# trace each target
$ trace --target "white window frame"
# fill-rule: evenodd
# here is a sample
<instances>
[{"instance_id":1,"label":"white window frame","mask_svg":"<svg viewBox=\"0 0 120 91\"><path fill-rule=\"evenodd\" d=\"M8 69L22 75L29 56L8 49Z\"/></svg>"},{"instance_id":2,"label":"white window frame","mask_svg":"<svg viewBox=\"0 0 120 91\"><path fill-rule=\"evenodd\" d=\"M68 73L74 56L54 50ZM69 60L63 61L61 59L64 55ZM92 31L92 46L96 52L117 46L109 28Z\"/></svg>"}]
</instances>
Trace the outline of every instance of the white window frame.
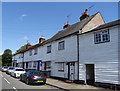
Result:
<instances>
[{"instance_id":1,"label":"white window frame","mask_svg":"<svg viewBox=\"0 0 120 91\"><path fill-rule=\"evenodd\" d=\"M47 61L46 64L46 69L50 69L51 67L51 61Z\"/></svg>"},{"instance_id":2,"label":"white window frame","mask_svg":"<svg viewBox=\"0 0 120 91\"><path fill-rule=\"evenodd\" d=\"M48 46L47 47L47 53L51 53L51 47L53 46L50 45Z\"/></svg>"},{"instance_id":3,"label":"white window frame","mask_svg":"<svg viewBox=\"0 0 120 91\"><path fill-rule=\"evenodd\" d=\"M110 42L110 38L109 29L105 30L104 30L97 32L94 33L94 43L96 44L101 43Z\"/></svg>"},{"instance_id":4,"label":"white window frame","mask_svg":"<svg viewBox=\"0 0 120 91\"><path fill-rule=\"evenodd\" d=\"M33 68L36 68L37 66L37 62L33 62Z\"/></svg>"},{"instance_id":5,"label":"white window frame","mask_svg":"<svg viewBox=\"0 0 120 91\"><path fill-rule=\"evenodd\" d=\"M63 72L64 72L64 62L60 62L59 64L58 62L58 71Z\"/></svg>"},{"instance_id":6,"label":"white window frame","mask_svg":"<svg viewBox=\"0 0 120 91\"><path fill-rule=\"evenodd\" d=\"M32 62L29 62L28 65L29 68L33 67L32 66Z\"/></svg>"},{"instance_id":7,"label":"white window frame","mask_svg":"<svg viewBox=\"0 0 120 91\"><path fill-rule=\"evenodd\" d=\"M60 41L62 42L58 42L58 50L64 50L65 48L65 41Z\"/></svg>"},{"instance_id":8,"label":"white window frame","mask_svg":"<svg viewBox=\"0 0 120 91\"><path fill-rule=\"evenodd\" d=\"M38 48L35 48L34 51L34 55L37 55L38 53Z\"/></svg>"}]
</instances>

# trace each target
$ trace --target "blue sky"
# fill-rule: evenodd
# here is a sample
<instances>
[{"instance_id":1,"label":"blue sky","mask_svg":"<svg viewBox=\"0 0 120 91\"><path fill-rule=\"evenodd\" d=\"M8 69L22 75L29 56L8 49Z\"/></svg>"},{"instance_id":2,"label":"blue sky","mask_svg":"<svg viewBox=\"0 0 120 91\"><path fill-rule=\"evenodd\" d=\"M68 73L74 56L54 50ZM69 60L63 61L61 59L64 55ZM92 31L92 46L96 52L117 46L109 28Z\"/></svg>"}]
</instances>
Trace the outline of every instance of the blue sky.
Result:
<instances>
[{"instance_id":1,"label":"blue sky","mask_svg":"<svg viewBox=\"0 0 120 91\"><path fill-rule=\"evenodd\" d=\"M43 36L47 38L45 39L48 39L58 32L58 31L62 30L63 25L67 20L66 16L69 15L70 15L70 24L73 24L79 21L79 18L84 10L92 5L94 5L94 7L89 10L89 14L92 15L99 11L100 11L103 17L105 22L110 22L118 19L118 3L116 2L74 2L32 2L3 2L2 5L2 52L6 49L8 48L12 50L13 52L13 53L23 45L26 44L26 40L30 40L28 41L33 45L37 43L38 43L38 41L39 37Z\"/></svg>"}]
</instances>

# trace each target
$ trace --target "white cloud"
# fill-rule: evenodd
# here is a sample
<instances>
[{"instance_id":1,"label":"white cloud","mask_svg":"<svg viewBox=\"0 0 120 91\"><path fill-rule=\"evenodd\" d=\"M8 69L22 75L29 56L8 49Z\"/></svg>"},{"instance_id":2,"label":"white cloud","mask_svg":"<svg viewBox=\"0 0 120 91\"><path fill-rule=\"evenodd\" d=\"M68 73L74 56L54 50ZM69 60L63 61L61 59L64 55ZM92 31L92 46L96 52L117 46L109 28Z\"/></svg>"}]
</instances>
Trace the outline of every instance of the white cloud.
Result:
<instances>
[{"instance_id":1,"label":"white cloud","mask_svg":"<svg viewBox=\"0 0 120 91\"><path fill-rule=\"evenodd\" d=\"M19 18L20 21L23 21L25 19L23 18L29 16L26 14L22 14Z\"/></svg>"},{"instance_id":2,"label":"white cloud","mask_svg":"<svg viewBox=\"0 0 120 91\"><path fill-rule=\"evenodd\" d=\"M27 16L27 14L22 14L21 17L23 17Z\"/></svg>"}]
</instances>

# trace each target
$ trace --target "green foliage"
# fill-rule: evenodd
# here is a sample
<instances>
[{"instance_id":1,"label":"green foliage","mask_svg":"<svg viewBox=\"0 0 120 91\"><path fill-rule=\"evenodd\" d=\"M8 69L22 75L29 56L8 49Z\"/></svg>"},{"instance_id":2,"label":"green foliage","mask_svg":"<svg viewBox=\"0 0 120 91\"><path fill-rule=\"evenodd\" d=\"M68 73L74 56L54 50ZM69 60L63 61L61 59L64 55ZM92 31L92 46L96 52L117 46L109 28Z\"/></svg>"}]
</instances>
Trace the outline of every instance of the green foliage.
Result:
<instances>
[{"instance_id":1,"label":"green foliage","mask_svg":"<svg viewBox=\"0 0 120 91\"><path fill-rule=\"evenodd\" d=\"M8 66L11 66L12 64L12 51L10 49L6 49L3 54L2 57L2 65L6 66L4 65Z\"/></svg>"},{"instance_id":2,"label":"green foliage","mask_svg":"<svg viewBox=\"0 0 120 91\"><path fill-rule=\"evenodd\" d=\"M27 44L26 44L20 47L16 52L19 52L26 49L26 45L32 45L29 43Z\"/></svg>"}]
</instances>

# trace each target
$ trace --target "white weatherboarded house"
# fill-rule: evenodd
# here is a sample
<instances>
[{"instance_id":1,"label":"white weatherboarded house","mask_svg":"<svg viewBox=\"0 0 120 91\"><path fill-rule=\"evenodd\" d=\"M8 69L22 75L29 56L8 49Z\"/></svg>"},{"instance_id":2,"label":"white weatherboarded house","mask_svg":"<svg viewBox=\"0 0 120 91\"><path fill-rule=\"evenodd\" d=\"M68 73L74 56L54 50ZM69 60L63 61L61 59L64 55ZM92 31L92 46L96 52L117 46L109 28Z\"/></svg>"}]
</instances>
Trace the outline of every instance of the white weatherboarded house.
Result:
<instances>
[{"instance_id":1,"label":"white weatherboarded house","mask_svg":"<svg viewBox=\"0 0 120 91\"><path fill-rule=\"evenodd\" d=\"M92 30L86 32L82 31L83 33L79 35L79 44L80 42L79 49L79 79L87 84L95 84L93 83L99 84L103 84L103 82L105 87L105 84L113 84L120 85L120 47L120 43L119 39L120 39L120 20L117 20L106 24L104 24Z\"/></svg>"},{"instance_id":2,"label":"white weatherboarded house","mask_svg":"<svg viewBox=\"0 0 120 91\"><path fill-rule=\"evenodd\" d=\"M66 28L60 31L52 37L49 39L39 43L23 51L22 52L24 56L23 61L19 61L25 66L21 66L24 67L26 69L34 69L46 71L51 71L51 76L54 77L62 78L72 80L79 80L78 71L79 65L78 67L79 61L79 37L78 33L82 31L87 31L96 27L100 25L104 24L104 21L100 13L96 13L96 14L86 18L83 20L72 25L70 25ZM19 54L18 52L17 55Z\"/></svg>"}]
</instances>

